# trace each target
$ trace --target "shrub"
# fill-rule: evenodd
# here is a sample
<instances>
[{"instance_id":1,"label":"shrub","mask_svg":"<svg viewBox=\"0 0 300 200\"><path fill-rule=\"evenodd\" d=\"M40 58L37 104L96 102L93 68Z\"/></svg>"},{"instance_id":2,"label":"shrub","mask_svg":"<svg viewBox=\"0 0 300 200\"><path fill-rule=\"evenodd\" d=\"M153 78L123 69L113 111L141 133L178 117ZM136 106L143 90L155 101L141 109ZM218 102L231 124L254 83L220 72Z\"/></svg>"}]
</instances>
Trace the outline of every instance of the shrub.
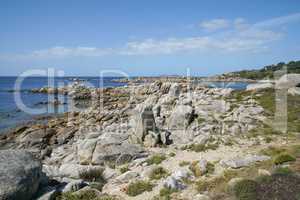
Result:
<instances>
[{"instance_id":1,"label":"shrub","mask_svg":"<svg viewBox=\"0 0 300 200\"><path fill-rule=\"evenodd\" d=\"M269 156L275 156L281 153L286 152L286 149L277 147L270 147L268 148L264 149L263 148L262 153Z\"/></svg>"},{"instance_id":2,"label":"shrub","mask_svg":"<svg viewBox=\"0 0 300 200\"><path fill-rule=\"evenodd\" d=\"M277 174L288 175L293 173L292 170L287 167L278 167L280 168L276 168L273 173L273 174Z\"/></svg>"},{"instance_id":3,"label":"shrub","mask_svg":"<svg viewBox=\"0 0 300 200\"><path fill-rule=\"evenodd\" d=\"M122 174L128 171L129 171L129 166L127 165L122 167L121 166L120 171Z\"/></svg>"},{"instance_id":4,"label":"shrub","mask_svg":"<svg viewBox=\"0 0 300 200\"><path fill-rule=\"evenodd\" d=\"M168 173L163 167L159 167L154 169L153 169L150 174L149 178L152 179L158 180L162 178L167 176L168 174Z\"/></svg>"},{"instance_id":5,"label":"shrub","mask_svg":"<svg viewBox=\"0 0 300 200\"><path fill-rule=\"evenodd\" d=\"M208 161L206 168L207 166L207 173L210 174L214 173L215 169L215 165L213 163L209 162Z\"/></svg>"},{"instance_id":6,"label":"shrub","mask_svg":"<svg viewBox=\"0 0 300 200\"><path fill-rule=\"evenodd\" d=\"M177 192L177 190L164 187L164 188L161 189L159 195L160 196L155 198L157 199L162 200L170 200L172 199L171 196L173 193Z\"/></svg>"},{"instance_id":7,"label":"shrub","mask_svg":"<svg viewBox=\"0 0 300 200\"><path fill-rule=\"evenodd\" d=\"M190 164L189 169L191 170L195 177L199 177L203 175L205 174L203 173L207 173L202 171L201 170L198 165L198 161L194 161L194 162Z\"/></svg>"},{"instance_id":8,"label":"shrub","mask_svg":"<svg viewBox=\"0 0 300 200\"><path fill-rule=\"evenodd\" d=\"M157 165L159 164L166 159L166 156L161 154L156 154L158 155L154 155L147 159L146 161L147 165L157 164Z\"/></svg>"},{"instance_id":9,"label":"shrub","mask_svg":"<svg viewBox=\"0 0 300 200\"><path fill-rule=\"evenodd\" d=\"M215 168L214 164L210 162L207 163L206 167L206 171L202 171L198 165L198 161L196 161L192 163L189 167L189 168L193 173L196 177L199 177L205 174L210 174L214 172Z\"/></svg>"},{"instance_id":10,"label":"shrub","mask_svg":"<svg viewBox=\"0 0 300 200\"><path fill-rule=\"evenodd\" d=\"M202 180L200 180L195 183L196 189L198 192L203 192L207 190L207 182Z\"/></svg>"},{"instance_id":11,"label":"shrub","mask_svg":"<svg viewBox=\"0 0 300 200\"><path fill-rule=\"evenodd\" d=\"M254 180L249 180L245 179L238 182L234 185L233 190L234 195L240 200L253 200L257 199L257 190L258 186L257 182L253 181Z\"/></svg>"},{"instance_id":12,"label":"shrub","mask_svg":"<svg viewBox=\"0 0 300 200\"><path fill-rule=\"evenodd\" d=\"M270 183L272 180L272 176L267 175L263 175L258 177L255 179L256 182L260 184L263 183Z\"/></svg>"},{"instance_id":13,"label":"shrub","mask_svg":"<svg viewBox=\"0 0 300 200\"><path fill-rule=\"evenodd\" d=\"M263 139L266 141L264 142L269 143L273 141L272 137L267 137Z\"/></svg>"},{"instance_id":14,"label":"shrub","mask_svg":"<svg viewBox=\"0 0 300 200\"><path fill-rule=\"evenodd\" d=\"M171 157L175 157L176 155L176 153L172 152L168 155Z\"/></svg>"},{"instance_id":15,"label":"shrub","mask_svg":"<svg viewBox=\"0 0 300 200\"><path fill-rule=\"evenodd\" d=\"M180 167L186 166L191 164L190 163L189 161L181 161L179 164Z\"/></svg>"},{"instance_id":16,"label":"shrub","mask_svg":"<svg viewBox=\"0 0 300 200\"><path fill-rule=\"evenodd\" d=\"M227 146L233 146L236 142L234 139L230 138L229 138L225 141L224 145Z\"/></svg>"},{"instance_id":17,"label":"shrub","mask_svg":"<svg viewBox=\"0 0 300 200\"><path fill-rule=\"evenodd\" d=\"M187 149L189 149L196 152L203 152L209 150L215 150L217 149L219 145L218 144L214 144L208 143L206 144L193 144L188 146Z\"/></svg>"},{"instance_id":18,"label":"shrub","mask_svg":"<svg viewBox=\"0 0 300 200\"><path fill-rule=\"evenodd\" d=\"M89 182L100 182L104 183L106 182L103 176L104 169L100 168L91 168L93 169L89 169L81 171L79 174L80 179L82 179Z\"/></svg>"},{"instance_id":19,"label":"shrub","mask_svg":"<svg viewBox=\"0 0 300 200\"><path fill-rule=\"evenodd\" d=\"M207 120L203 119L205 118L199 117L197 119L198 124L201 124Z\"/></svg>"},{"instance_id":20,"label":"shrub","mask_svg":"<svg viewBox=\"0 0 300 200\"><path fill-rule=\"evenodd\" d=\"M100 197L99 197L96 199L94 200L120 200L114 196L109 195L105 194L103 195Z\"/></svg>"},{"instance_id":21,"label":"shrub","mask_svg":"<svg viewBox=\"0 0 300 200\"><path fill-rule=\"evenodd\" d=\"M226 180L222 177L216 177L208 180L199 180L195 183L196 189L199 193L200 192L215 190L222 190L226 182Z\"/></svg>"},{"instance_id":22,"label":"shrub","mask_svg":"<svg viewBox=\"0 0 300 200\"><path fill-rule=\"evenodd\" d=\"M143 192L148 191L152 191L152 190L154 186L154 184L153 186L150 182L142 181L138 181L136 182L130 183L127 188L126 193L127 195L132 196L136 196L143 193Z\"/></svg>"},{"instance_id":23,"label":"shrub","mask_svg":"<svg viewBox=\"0 0 300 200\"><path fill-rule=\"evenodd\" d=\"M282 153L280 154L276 156L275 156L273 161L276 165L291 161L295 161L296 160L295 157L294 157L289 154L285 153Z\"/></svg>"},{"instance_id":24,"label":"shrub","mask_svg":"<svg viewBox=\"0 0 300 200\"><path fill-rule=\"evenodd\" d=\"M94 183L90 183L89 187L90 185L90 187L99 191L102 191L102 189L105 184L105 182L92 182Z\"/></svg>"},{"instance_id":25,"label":"shrub","mask_svg":"<svg viewBox=\"0 0 300 200\"><path fill-rule=\"evenodd\" d=\"M63 200L98 200L97 197L97 195L95 191L91 190L86 190L84 191L83 191L77 194L73 194L70 192L63 193L60 197L59 197L56 199Z\"/></svg>"}]
</instances>

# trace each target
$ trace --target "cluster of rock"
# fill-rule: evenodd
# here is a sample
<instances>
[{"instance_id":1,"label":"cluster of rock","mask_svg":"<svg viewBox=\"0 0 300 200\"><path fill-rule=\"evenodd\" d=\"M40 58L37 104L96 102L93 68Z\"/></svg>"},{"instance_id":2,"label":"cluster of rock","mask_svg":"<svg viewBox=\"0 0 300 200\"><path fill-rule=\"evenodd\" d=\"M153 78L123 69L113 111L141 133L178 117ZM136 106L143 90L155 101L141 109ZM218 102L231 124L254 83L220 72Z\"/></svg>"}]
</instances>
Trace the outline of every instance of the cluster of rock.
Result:
<instances>
[{"instance_id":1,"label":"cluster of rock","mask_svg":"<svg viewBox=\"0 0 300 200\"><path fill-rule=\"evenodd\" d=\"M24 127L2 137L0 141L2 148L24 149L42 160L43 171L50 179L54 179L59 182L67 182L72 183L80 178L80 171L103 168L105 177L108 182L104 188L118 184L122 184L139 176L136 172L130 172L120 175L112 167L119 166L128 163L132 166L141 166L146 157L152 154L151 148L170 145L177 148L191 144L206 144L211 137L231 136L245 133L261 125L266 120L263 116L264 110L255 100L248 98L238 101L231 96L232 89L208 88L198 86L188 87L187 83L175 83L156 81L149 84L144 84L128 87L104 89L96 93L92 106L83 111L68 113L63 117L51 120L45 125L39 125L28 127ZM166 187L181 189L185 187L182 180L188 176L187 171L175 171L165 182ZM28 195L35 193L39 183L41 166L35 163L25 170L34 170L30 173L35 177L32 190ZM240 163L235 163L231 161L224 161L224 163L233 167L237 165L247 165L252 162L260 161L266 159L261 157L252 157ZM1 183L5 181L9 177L3 177ZM10 167L0 164L3 169ZM52 188L51 192L57 191L57 188ZM6 156L4 152L0 156L4 155L2 159ZM11 195L4 193L0 195ZM38 168L40 172L35 172ZM23 156L28 158L27 154Z\"/></svg>"},{"instance_id":2,"label":"cluster of rock","mask_svg":"<svg viewBox=\"0 0 300 200\"><path fill-rule=\"evenodd\" d=\"M83 84L78 82L75 82L66 86L54 88L50 87L44 87L36 89L31 89L30 92L35 93L42 93L53 94L68 95L72 97L72 99L77 100L87 99L91 99L92 97L92 92L96 89L90 88L88 87Z\"/></svg>"}]
</instances>

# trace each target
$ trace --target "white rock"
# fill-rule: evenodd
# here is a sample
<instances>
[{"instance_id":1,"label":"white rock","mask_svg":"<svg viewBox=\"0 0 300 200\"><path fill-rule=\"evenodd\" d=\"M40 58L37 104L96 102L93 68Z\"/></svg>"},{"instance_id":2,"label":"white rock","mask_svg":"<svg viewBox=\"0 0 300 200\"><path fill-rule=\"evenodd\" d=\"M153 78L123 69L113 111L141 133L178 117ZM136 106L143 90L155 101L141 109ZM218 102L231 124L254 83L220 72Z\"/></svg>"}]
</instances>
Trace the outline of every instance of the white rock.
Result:
<instances>
[{"instance_id":1,"label":"white rock","mask_svg":"<svg viewBox=\"0 0 300 200\"><path fill-rule=\"evenodd\" d=\"M182 180L188 178L190 176L188 171L186 170L178 170L174 172L174 174L173 172L171 176L175 179L178 180Z\"/></svg>"},{"instance_id":2,"label":"white rock","mask_svg":"<svg viewBox=\"0 0 300 200\"><path fill-rule=\"evenodd\" d=\"M186 188L186 185L185 185L178 180L177 181L174 177L170 176L164 181L164 187L171 189L178 190L182 190Z\"/></svg>"},{"instance_id":3,"label":"white rock","mask_svg":"<svg viewBox=\"0 0 300 200\"><path fill-rule=\"evenodd\" d=\"M288 93L294 96L296 95L300 95L300 87L293 87L288 89Z\"/></svg>"},{"instance_id":4,"label":"white rock","mask_svg":"<svg viewBox=\"0 0 300 200\"><path fill-rule=\"evenodd\" d=\"M116 181L123 183L126 183L132 180L137 178L138 176L139 178L139 173L138 173L134 171L129 171L127 172L126 172L123 174L115 178L115 182Z\"/></svg>"},{"instance_id":5,"label":"white rock","mask_svg":"<svg viewBox=\"0 0 300 200\"><path fill-rule=\"evenodd\" d=\"M84 140L79 142L78 146L77 147L78 150L77 151L78 159L80 164L90 164L92 160L93 152L97 143L97 139L86 139Z\"/></svg>"},{"instance_id":6,"label":"white rock","mask_svg":"<svg viewBox=\"0 0 300 200\"><path fill-rule=\"evenodd\" d=\"M229 159L224 159L220 161L220 164L225 167L238 168L245 167L251 165L253 163L268 160L271 158L269 156L265 156L251 155L247 155L243 157L236 157Z\"/></svg>"},{"instance_id":7,"label":"white rock","mask_svg":"<svg viewBox=\"0 0 300 200\"><path fill-rule=\"evenodd\" d=\"M191 106L185 105L178 105L173 111L170 117L169 121L168 126L170 130L175 129L184 130L190 123L194 114L194 110Z\"/></svg>"},{"instance_id":8,"label":"white rock","mask_svg":"<svg viewBox=\"0 0 300 200\"><path fill-rule=\"evenodd\" d=\"M249 91L255 90L257 91L269 88L273 88L275 86L271 83L254 83L256 84L251 84L247 85L247 86L246 90Z\"/></svg>"},{"instance_id":9,"label":"white rock","mask_svg":"<svg viewBox=\"0 0 300 200\"><path fill-rule=\"evenodd\" d=\"M300 85L300 74L286 74L282 76L276 83L276 89L289 89L287 88L296 87L299 83Z\"/></svg>"},{"instance_id":10,"label":"white rock","mask_svg":"<svg viewBox=\"0 0 300 200\"><path fill-rule=\"evenodd\" d=\"M271 173L267 170L263 169L259 169L258 172L259 175L262 176L271 176Z\"/></svg>"},{"instance_id":11,"label":"white rock","mask_svg":"<svg viewBox=\"0 0 300 200\"><path fill-rule=\"evenodd\" d=\"M167 93L171 96L177 96L175 97L179 96L181 88L179 84L177 83L173 84L172 84L169 90L169 93Z\"/></svg>"}]
</instances>

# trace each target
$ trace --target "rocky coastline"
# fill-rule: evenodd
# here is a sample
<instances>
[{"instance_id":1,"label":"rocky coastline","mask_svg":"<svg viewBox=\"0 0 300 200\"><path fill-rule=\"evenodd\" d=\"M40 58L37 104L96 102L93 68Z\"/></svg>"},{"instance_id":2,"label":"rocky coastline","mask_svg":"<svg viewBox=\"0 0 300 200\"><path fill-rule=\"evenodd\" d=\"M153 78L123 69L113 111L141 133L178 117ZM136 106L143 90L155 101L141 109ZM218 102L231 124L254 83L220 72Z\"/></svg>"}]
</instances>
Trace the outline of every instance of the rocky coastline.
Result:
<instances>
[{"instance_id":1,"label":"rocky coastline","mask_svg":"<svg viewBox=\"0 0 300 200\"><path fill-rule=\"evenodd\" d=\"M176 77L166 79L162 78L147 78L131 80L126 87L94 89L76 85L56 89L50 88L41 88L31 92L68 95L75 100L89 100L89 106L83 110L69 112L59 117L50 118L45 124L24 125L0 136L0 167L1 181L0 192L0 199L37 199L41 200L58 199L148 199L152 200L168 199L189 200L226 199L239 198L238 185L245 180L253 181L262 196L272 192L272 188L264 189L266 183L252 180L263 176L278 182L278 171L287 168L292 171L285 181L296 184L289 188L292 194L300 191L299 165L300 151L298 118L288 122L293 129L284 134L274 129L272 122L274 113L266 99L275 93L274 85L280 86L280 81L275 83L265 83L253 81L255 85L250 84L246 91L235 91L229 88L209 88L196 84L190 85L188 80ZM300 98L298 91L299 83L298 75L282 78L283 85L289 88L282 88L293 92L293 114L300 114L299 102ZM286 160L279 160L283 153L291 157ZM208 80L225 81L220 78Z\"/></svg>"}]
</instances>

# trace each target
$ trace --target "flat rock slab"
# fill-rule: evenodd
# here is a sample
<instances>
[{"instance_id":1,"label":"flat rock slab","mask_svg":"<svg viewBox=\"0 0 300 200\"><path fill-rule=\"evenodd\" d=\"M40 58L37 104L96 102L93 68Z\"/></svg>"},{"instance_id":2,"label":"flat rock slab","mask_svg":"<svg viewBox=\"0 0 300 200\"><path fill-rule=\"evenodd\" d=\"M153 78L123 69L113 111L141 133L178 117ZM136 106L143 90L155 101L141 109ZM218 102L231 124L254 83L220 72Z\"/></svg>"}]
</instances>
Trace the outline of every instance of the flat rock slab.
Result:
<instances>
[{"instance_id":1,"label":"flat rock slab","mask_svg":"<svg viewBox=\"0 0 300 200\"><path fill-rule=\"evenodd\" d=\"M237 157L229 159L224 159L220 161L220 164L225 167L229 167L234 168L234 169L248 166L256 162L259 162L269 160L270 158L269 156L265 156L251 155L247 155L243 157Z\"/></svg>"}]
</instances>

